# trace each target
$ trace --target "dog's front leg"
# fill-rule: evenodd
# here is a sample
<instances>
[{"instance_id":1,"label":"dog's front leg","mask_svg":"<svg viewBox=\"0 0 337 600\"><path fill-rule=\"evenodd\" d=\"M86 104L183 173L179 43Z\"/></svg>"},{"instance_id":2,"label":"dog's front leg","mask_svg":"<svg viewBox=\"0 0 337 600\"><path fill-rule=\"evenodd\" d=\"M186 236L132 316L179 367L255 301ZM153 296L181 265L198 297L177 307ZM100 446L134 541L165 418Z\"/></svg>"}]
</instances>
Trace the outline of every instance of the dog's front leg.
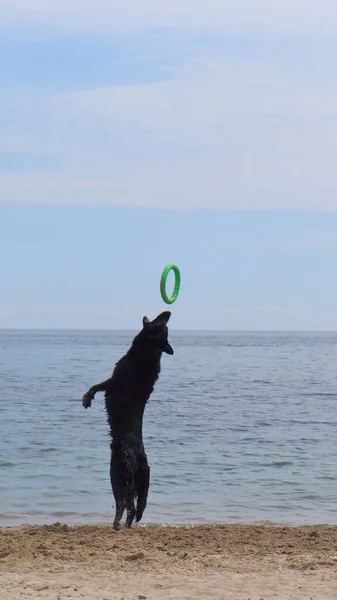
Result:
<instances>
[{"instance_id":1,"label":"dog's front leg","mask_svg":"<svg viewBox=\"0 0 337 600\"><path fill-rule=\"evenodd\" d=\"M90 388L84 395L82 399L82 404L84 408L87 408L91 406L91 403L96 393L101 391L105 392L107 389L108 385L111 381L111 377L105 381L95 385Z\"/></svg>"}]
</instances>

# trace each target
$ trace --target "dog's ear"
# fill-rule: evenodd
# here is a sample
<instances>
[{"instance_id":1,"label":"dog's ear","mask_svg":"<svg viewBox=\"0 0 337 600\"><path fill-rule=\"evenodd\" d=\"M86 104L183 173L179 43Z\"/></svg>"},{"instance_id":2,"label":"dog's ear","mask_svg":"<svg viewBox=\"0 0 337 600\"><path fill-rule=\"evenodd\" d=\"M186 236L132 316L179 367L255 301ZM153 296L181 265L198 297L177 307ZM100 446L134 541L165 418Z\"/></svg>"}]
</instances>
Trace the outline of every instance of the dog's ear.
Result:
<instances>
[{"instance_id":1,"label":"dog's ear","mask_svg":"<svg viewBox=\"0 0 337 600\"><path fill-rule=\"evenodd\" d=\"M143 327L144 327L150 323L149 319L145 316L143 318Z\"/></svg>"}]
</instances>

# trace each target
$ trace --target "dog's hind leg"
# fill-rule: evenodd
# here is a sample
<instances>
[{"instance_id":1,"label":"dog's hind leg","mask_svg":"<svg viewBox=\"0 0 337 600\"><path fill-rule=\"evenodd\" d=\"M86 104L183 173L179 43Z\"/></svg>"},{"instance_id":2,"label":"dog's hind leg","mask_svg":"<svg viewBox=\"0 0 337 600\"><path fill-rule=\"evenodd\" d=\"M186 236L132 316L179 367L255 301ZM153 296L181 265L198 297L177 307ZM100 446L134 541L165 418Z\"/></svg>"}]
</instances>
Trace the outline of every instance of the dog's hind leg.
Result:
<instances>
[{"instance_id":1,"label":"dog's hind leg","mask_svg":"<svg viewBox=\"0 0 337 600\"><path fill-rule=\"evenodd\" d=\"M133 522L135 518L136 512L133 490L130 490L127 496L126 501L127 514L126 523L126 527L131 528Z\"/></svg>"},{"instance_id":2,"label":"dog's hind leg","mask_svg":"<svg viewBox=\"0 0 337 600\"><path fill-rule=\"evenodd\" d=\"M136 477L138 468L136 455L133 449L125 448L124 452L125 468L125 500L127 512L126 525L129 529L131 527L136 515L135 501L136 493Z\"/></svg>"},{"instance_id":3,"label":"dog's hind leg","mask_svg":"<svg viewBox=\"0 0 337 600\"><path fill-rule=\"evenodd\" d=\"M143 515L147 503L147 499L150 481L150 468L147 462L146 454L139 456L138 459L138 466L137 489L137 500L136 517L136 521L139 522Z\"/></svg>"},{"instance_id":4,"label":"dog's hind leg","mask_svg":"<svg viewBox=\"0 0 337 600\"><path fill-rule=\"evenodd\" d=\"M120 529L120 523L125 509L125 505L122 499L115 499L116 501L116 505L115 516L113 524L113 526L116 531Z\"/></svg>"},{"instance_id":5,"label":"dog's hind leg","mask_svg":"<svg viewBox=\"0 0 337 600\"><path fill-rule=\"evenodd\" d=\"M118 460L113 452L111 456L110 467L110 477L111 485L115 501L115 516L113 524L114 529L117 530L120 528L120 522L123 516L124 511L126 507L125 503L124 494L124 488L123 481L121 481L121 476L120 467L118 464Z\"/></svg>"}]
</instances>

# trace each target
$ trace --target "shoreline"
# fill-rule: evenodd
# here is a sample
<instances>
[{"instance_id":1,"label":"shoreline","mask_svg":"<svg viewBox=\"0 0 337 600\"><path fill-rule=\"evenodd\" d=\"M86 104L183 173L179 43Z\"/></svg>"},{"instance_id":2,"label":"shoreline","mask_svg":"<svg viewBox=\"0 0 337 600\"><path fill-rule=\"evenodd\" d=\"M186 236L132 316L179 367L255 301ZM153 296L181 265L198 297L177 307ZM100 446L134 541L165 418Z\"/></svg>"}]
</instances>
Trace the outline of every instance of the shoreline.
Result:
<instances>
[{"instance_id":1,"label":"shoreline","mask_svg":"<svg viewBox=\"0 0 337 600\"><path fill-rule=\"evenodd\" d=\"M71 526L58 522L51 525L0 526L0 564L2 600L32 599L58 600L87 598L93 600L137 600L141 597L151 600L178 599L242 600L297 599L330 600L336 595L337 583L337 525L307 525L291 526L270 524L148 525L136 525L130 530L123 528L116 533L109 525L89 524Z\"/></svg>"},{"instance_id":2,"label":"shoreline","mask_svg":"<svg viewBox=\"0 0 337 600\"><path fill-rule=\"evenodd\" d=\"M134 522L131 529L132 531L136 529L170 528L174 529L179 528L185 529L194 528L204 528L211 527L215 528L232 527L244 528L267 527L296 529L317 528L337 528L337 519L330 522L326 521L300 521L292 520L284 521L270 520L266 519L262 520L228 520L220 521L216 520L200 521L195 520L163 521L146 521L145 519L138 523ZM18 529L26 527L31 527L42 528L62 525L73 529L86 527L95 528L95 527L113 529L113 512L104 519L87 520L68 519L57 516L43 519L36 518L29 519L25 518L12 520L0 519L0 531L7 529ZM121 530L125 529L125 513L121 522Z\"/></svg>"},{"instance_id":3,"label":"shoreline","mask_svg":"<svg viewBox=\"0 0 337 600\"><path fill-rule=\"evenodd\" d=\"M285 527L293 527L297 528L306 527L337 527L337 517L331 521L322 520L296 519L282 520L262 519L231 519L223 520L217 519L213 520L195 519L187 520L182 518L178 520L155 520L147 521L145 517L140 523L133 524L133 528L156 527L201 527L210 526L215 527L230 526L255 527L262 526ZM113 509L102 518L98 516L95 518L86 518L85 516L81 519L82 515L74 516L74 513L70 516L58 514L38 517L37 515L31 517L23 514L19 517L11 518L7 518L6 513L0 513L0 529L30 526L42 527L47 525L50 526L60 522L70 527L96 526L103 527L112 527L114 513ZM125 513L122 522L122 530L125 520Z\"/></svg>"}]
</instances>

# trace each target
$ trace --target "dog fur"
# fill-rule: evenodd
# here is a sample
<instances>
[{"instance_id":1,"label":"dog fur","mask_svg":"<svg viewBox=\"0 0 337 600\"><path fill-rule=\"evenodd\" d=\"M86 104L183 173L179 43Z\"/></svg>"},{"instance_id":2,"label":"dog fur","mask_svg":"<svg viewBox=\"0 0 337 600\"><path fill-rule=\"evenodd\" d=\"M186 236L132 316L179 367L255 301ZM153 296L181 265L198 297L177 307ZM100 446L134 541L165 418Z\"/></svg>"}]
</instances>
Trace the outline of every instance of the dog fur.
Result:
<instances>
[{"instance_id":1,"label":"dog fur","mask_svg":"<svg viewBox=\"0 0 337 600\"><path fill-rule=\"evenodd\" d=\"M120 524L125 508L127 511L126 526L130 527L135 519L138 523L142 517L146 506L150 479L150 470L144 448L142 430L144 409L160 373L160 363L162 352L173 355L173 350L168 341L168 330L167 323L172 313L166 311L157 316L153 321L149 321L147 317L143 317L143 327L139 334L135 337L128 352L117 362L111 377L105 381L91 387L83 397L82 402L84 408L90 407L96 392L105 392L105 403L112 441L111 446L110 479L116 506L115 518L113 526L116 530L120 528Z\"/></svg>"}]
</instances>

